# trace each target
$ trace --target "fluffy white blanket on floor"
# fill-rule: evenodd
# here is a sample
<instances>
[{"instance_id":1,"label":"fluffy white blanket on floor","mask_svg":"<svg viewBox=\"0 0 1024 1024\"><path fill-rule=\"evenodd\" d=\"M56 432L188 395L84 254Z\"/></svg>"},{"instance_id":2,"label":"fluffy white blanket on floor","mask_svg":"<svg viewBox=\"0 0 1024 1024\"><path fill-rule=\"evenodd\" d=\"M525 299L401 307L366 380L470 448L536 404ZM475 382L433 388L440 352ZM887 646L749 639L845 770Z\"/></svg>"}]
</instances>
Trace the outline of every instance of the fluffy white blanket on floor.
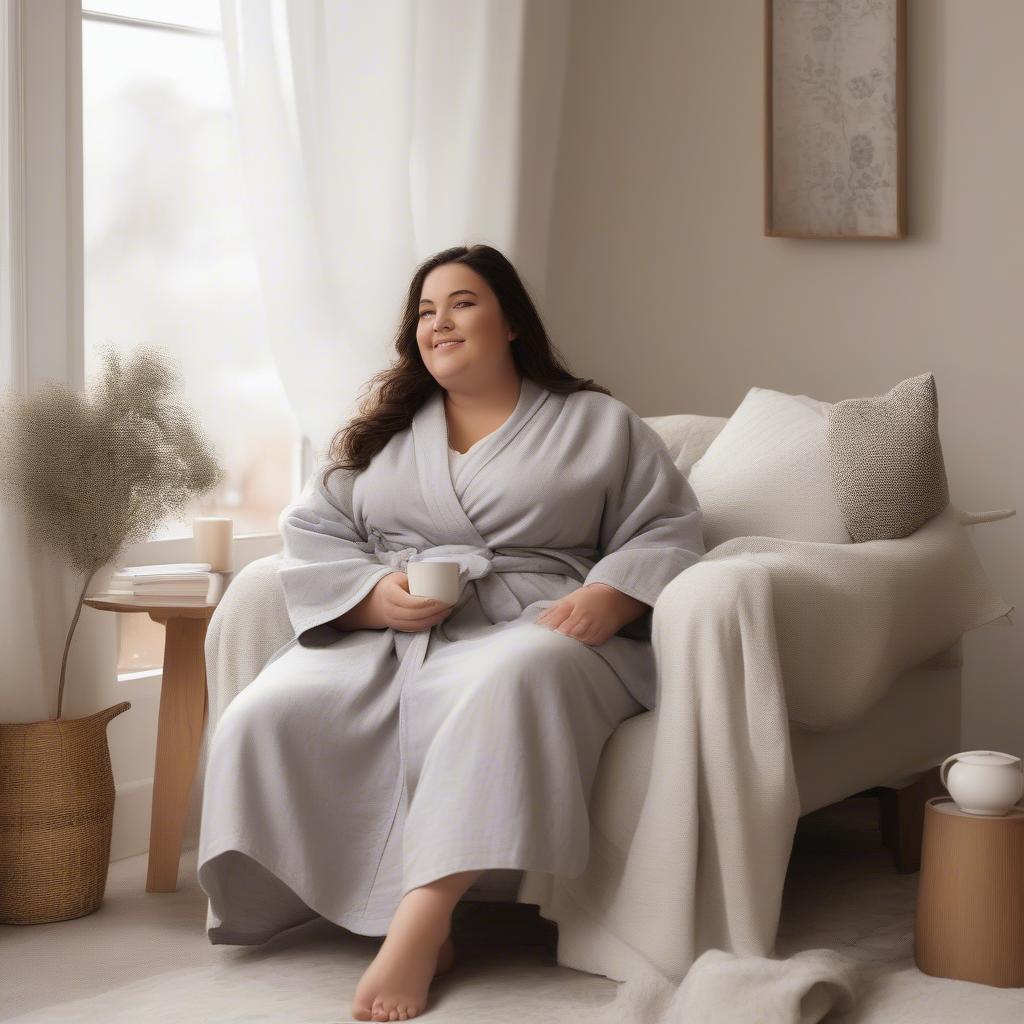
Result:
<instances>
[{"instance_id":1,"label":"fluffy white blanket on floor","mask_svg":"<svg viewBox=\"0 0 1024 1024\"><path fill-rule=\"evenodd\" d=\"M631 979L621 987L614 1000L588 1017L590 1024L786 1024L818 1024L827 1014L844 1012L855 1006L872 981L871 972L860 962L830 949L804 950L787 959L742 956L716 949L704 952L691 967L682 984L676 987L655 971Z\"/></svg>"},{"instance_id":2,"label":"fluffy white blanket on floor","mask_svg":"<svg viewBox=\"0 0 1024 1024\"><path fill-rule=\"evenodd\" d=\"M658 666L658 710L624 722L606 744L591 800L591 856L583 875L570 879L527 871L518 898L539 905L542 915L558 923L558 963L636 985L658 978L677 987L702 952L719 949L739 957L732 969L747 973L753 988L781 984L758 960L772 956L786 871L800 808L790 750L789 721L823 732L851 726L901 674L949 647L965 632L1007 615L1013 609L994 592L963 525L976 519L952 506L903 539L840 545L746 536L722 543L666 586L653 610L653 640ZM203 765L211 729L227 704L293 634L271 557L248 565L230 586L208 632L209 716L200 757ZM854 996L843 962L817 961L815 981L822 1005ZM621 742L620 731L647 726L654 732L647 763L625 754L639 745ZM625 774L643 773L645 797L638 802L630 796L637 787L619 784ZM704 958L688 982L695 987L714 958ZM751 987L732 985L737 1001L751 998Z\"/></svg>"}]
</instances>

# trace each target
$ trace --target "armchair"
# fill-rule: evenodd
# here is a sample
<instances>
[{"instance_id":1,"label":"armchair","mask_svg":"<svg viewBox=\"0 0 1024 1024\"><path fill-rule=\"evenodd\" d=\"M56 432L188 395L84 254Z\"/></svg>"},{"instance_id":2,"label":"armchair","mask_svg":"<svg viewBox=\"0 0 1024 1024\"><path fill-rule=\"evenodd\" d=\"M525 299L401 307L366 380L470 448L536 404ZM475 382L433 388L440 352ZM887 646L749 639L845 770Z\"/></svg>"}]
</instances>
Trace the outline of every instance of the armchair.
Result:
<instances>
[{"instance_id":1,"label":"armchair","mask_svg":"<svg viewBox=\"0 0 1024 1024\"><path fill-rule=\"evenodd\" d=\"M485 870L463 899L533 902L559 926L558 962L622 981L650 964L678 983L699 953L713 946L751 955L771 954L796 818L869 787L904 787L959 748L962 634L1013 610L991 588L967 536L964 523L980 520L950 506L909 537L848 545L746 536L722 542L667 587L654 610L653 637L659 668L659 705L620 724L603 751L591 799L591 859L584 874L574 880L504 869ZM273 555L252 562L236 575L210 622L206 642L208 713L192 795L192 822L200 800L210 735L229 702L295 640ZM727 422L727 418L683 415L648 418L685 474Z\"/></svg>"}]
</instances>

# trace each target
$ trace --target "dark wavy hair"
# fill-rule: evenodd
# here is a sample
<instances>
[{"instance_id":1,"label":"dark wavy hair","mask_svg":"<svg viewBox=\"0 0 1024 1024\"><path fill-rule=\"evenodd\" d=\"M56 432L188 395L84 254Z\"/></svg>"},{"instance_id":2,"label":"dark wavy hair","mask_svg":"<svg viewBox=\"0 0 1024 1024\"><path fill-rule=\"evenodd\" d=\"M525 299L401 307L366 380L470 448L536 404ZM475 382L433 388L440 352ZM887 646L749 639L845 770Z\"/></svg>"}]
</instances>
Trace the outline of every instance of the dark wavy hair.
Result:
<instances>
[{"instance_id":1,"label":"dark wavy hair","mask_svg":"<svg viewBox=\"0 0 1024 1024\"><path fill-rule=\"evenodd\" d=\"M589 390L612 393L592 380L575 377L566 368L559 353L549 339L533 301L512 264L499 250L484 244L448 248L426 259L417 269L409 285L405 307L395 341L397 357L387 369L375 375L359 393L368 393L359 403L357 415L335 433L328 449L329 464L322 475L325 488L330 475L338 469L362 471L393 435L409 426L416 412L435 393L443 389L422 361L416 337L419 305L424 278L435 268L446 263L465 263L484 278L494 292L505 317L516 336L511 343L512 356L519 373L551 391L561 393Z\"/></svg>"}]
</instances>

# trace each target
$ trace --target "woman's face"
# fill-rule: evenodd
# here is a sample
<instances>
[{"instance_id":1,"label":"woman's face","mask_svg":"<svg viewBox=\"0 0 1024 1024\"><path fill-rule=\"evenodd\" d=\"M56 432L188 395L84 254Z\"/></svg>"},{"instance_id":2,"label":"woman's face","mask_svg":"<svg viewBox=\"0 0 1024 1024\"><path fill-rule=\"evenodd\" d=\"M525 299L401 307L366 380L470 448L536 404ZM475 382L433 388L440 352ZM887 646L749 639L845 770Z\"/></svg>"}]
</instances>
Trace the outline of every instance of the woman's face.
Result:
<instances>
[{"instance_id":1,"label":"woman's face","mask_svg":"<svg viewBox=\"0 0 1024 1024\"><path fill-rule=\"evenodd\" d=\"M436 267L424 279L420 296L417 342L424 364L443 388L449 389L449 382L479 384L514 366L508 346L514 334L505 318L497 298L484 278L471 268L461 263L450 263ZM447 339L459 339L453 344L439 344Z\"/></svg>"}]
</instances>

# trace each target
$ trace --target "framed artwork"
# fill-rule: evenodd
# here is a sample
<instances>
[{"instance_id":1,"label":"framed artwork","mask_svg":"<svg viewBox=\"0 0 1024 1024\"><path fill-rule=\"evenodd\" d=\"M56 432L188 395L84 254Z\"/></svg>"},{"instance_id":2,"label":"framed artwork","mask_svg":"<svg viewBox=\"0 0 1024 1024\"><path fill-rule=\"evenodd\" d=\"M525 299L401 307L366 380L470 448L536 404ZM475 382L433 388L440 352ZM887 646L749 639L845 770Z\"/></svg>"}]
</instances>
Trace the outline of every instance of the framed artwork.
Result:
<instances>
[{"instance_id":1,"label":"framed artwork","mask_svg":"<svg viewBox=\"0 0 1024 1024\"><path fill-rule=\"evenodd\" d=\"M765 235L777 237L814 238L896 239L906 236L906 0L765 0Z\"/></svg>"}]
</instances>

